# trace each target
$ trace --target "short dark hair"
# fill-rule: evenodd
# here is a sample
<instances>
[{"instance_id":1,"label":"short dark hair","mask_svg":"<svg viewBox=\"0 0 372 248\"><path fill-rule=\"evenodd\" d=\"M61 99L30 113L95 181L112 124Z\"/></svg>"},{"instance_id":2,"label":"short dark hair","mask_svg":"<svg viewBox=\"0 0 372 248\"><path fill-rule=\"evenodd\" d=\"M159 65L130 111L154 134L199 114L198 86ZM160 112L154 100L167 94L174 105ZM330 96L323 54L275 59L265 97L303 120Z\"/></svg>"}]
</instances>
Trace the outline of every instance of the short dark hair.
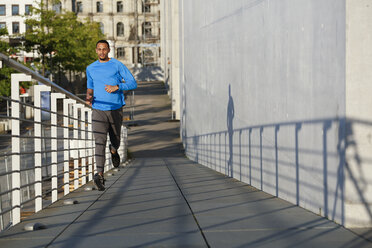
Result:
<instances>
[{"instance_id":1,"label":"short dark hair","mask_svg":"<svg viewBox=\"0 0 372 248\"><path fill-rule=\"evenodd\" d=\"M99 40L96 44L96 48L99 43L103 43L107 44L107 45L110 50L110 46L107 40Z\"/></svg>"}]
</instances>

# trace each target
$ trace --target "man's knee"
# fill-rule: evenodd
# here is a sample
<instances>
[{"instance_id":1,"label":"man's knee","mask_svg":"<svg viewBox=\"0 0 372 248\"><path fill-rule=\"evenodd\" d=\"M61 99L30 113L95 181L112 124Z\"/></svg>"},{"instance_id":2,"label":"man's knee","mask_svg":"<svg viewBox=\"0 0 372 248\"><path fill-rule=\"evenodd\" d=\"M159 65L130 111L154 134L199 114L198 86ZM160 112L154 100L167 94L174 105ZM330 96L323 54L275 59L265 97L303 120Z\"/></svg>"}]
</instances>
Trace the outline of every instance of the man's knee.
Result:
<instances>
[{"instance_id":1,"label":"man's knee","mask_svg":"<svg viewBox=\"0 0 372 248\"><path fill-rule=\"evenodd\" d=\"M106 145L107 139L106 137L96 137L95 142L96 146L99 145L103 146Z\"/></svg>"}]
</instances>

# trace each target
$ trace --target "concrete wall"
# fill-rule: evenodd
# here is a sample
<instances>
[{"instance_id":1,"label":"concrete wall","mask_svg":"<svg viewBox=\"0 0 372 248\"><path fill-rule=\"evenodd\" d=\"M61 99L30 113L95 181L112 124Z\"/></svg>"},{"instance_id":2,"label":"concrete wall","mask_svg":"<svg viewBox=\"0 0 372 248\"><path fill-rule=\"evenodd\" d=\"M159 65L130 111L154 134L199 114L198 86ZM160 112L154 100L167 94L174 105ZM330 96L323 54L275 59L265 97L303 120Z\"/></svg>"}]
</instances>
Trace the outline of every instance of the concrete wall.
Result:
<instances>
[{"instance_id":1,"label":"concrete wall","mask_svg":"<svg viewBox=\"0 0 372 248\"><path fill-rule=\"evenodd\" d=\"M372 226L371 222L372 216L372 163L371 159L372 143L372 130L371 126L372 110L372 14L372 0L346 0L346 100L347 104L346 109L346 114L350 123L346 137L348 148L346 151L345 188L346 201L345 206L346 219L352 219L354 225L362 226L367 225Z\"/></svg>"},{"instance_id":2,"label":"concrete wall","mask_svg":"<svg viewBox=\"0 0 372 248\"><path fill-rule=\"evenodd\" d=\"M284 0L280 1L262 0L231 1L221 0L180 0L180 52L181 132L187 156L200 163L269 193L294 203L346 226L372 226L371 205L372 201L371 186L372 182L370 146L372 125L370 75L364 73L371 66L371 12L372 2L368 0Z\"/></svg>"}]
</instances>

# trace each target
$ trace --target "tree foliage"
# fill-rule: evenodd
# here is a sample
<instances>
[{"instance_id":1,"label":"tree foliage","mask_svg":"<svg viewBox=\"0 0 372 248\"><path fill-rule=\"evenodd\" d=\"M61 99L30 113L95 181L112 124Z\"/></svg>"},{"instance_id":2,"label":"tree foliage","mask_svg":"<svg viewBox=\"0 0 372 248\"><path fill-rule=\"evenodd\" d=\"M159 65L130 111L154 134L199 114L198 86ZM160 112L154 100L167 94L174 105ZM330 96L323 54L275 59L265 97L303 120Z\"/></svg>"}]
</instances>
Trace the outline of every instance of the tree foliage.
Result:
<instances>
[{"instance_id":1,"label":"tree foliage","mask_svg":"<svg viewBox=\"0 0 372 248\"><path fill-rule=\"evenodd\" d=\"M9 45L8 43L1 40L0 41L0 52L3 53L7 53L9 49ZM4 36L9 34L8 33L7 28L0 28L0 36Z\"/></svg>"},{"instance_id":2,"label":"tree foliage","mask_svg":"<svg viewBox=\"0 0 372 248\"><path fill-rule=\"evenodd\" d=\"M11 87L10 80L11 80L10 75L15 72L12 68L6 67L8 66L3 65L2 69L1 67L0 78L0 95L3 96L10 96L11 91Z\"/></svg>"},{"instance_id":3,"label":"tree foliage","mask_svg":"<svg viewBox=\"0 0 372 248\"><path fill-rule=\"evenodd\" d=\"M91 22L87 19L85 23L78 21L75 14L71 12L67 12L61 16L56 22L59 22L58 26L55 30L56 37L55 56L57 62L61 65L64 70L69 70L77 72L85 71L86 66L93 62L96 58L95 47L97 41L103 37L98 23Z\"/></svg>"},{"instance_id":4,"label":"tree foliage","mask_svg":"<svg viewBox=\"0 0 372 248\"><path fill-rule=\"evenodd\" d=\"M96 41L103 38L100 28L98 23L90 22L88 19L83 22L78 19L75 13L66 11L58 15L54 10L48 9L42 1L38 8L32 8L32 15L26 19L26 24L28 28L25 34L26 46L30 49L31 47L36 48L42 57L43 73L47 70L51 70L55 71L56 67L65 71L83 72L87 66L96 59L95 48Z\"/></svg>"},{"instance_id":5,"label":"tree foliage","mask_svg":"<svg viewBox=\"0 0 372 248\"><path fill-rule=\"evenodd\" d=\"M81 21L77 18L76 13L65 11L59 14L49 8L48 9L45 1L40 1L39 6L31 8L31 15L25 16L26 20L27 29L24 35L25 41L25 49L29 51L35 48L41 56L41 69L44 76L46 71L61 71L84 72L86 67L96 59L95 49L95 45L98 40L104 38L98 23L92 22L88 19ZM10 74L16 71L4 65L0 72L0 95L5 96L10 96ZM16 52L17 48L12 47L6 42L0 40L0 52L8 55ZM5 36L9 34L6 29L0 29L0 36ZM57 0L49 0L51 4L59 2ZM20 86L28 86L24 81ZM34 66L38 67L37 62Z\"/></svg>"},{"instance_id":6,"label":"tree foliage","mask_svg":"<svg viewBox=\"0 0 372 248\"><path fill-rule=\"evenodd\" d=\"M14 70L8 67L4 64L3 63L3 67L0 70L0 95L3 96L9 96L10 94L11 89L10 86L10 74L14 72ZM6 54L8 54L10 47L8 43L0 40L0 52ZM0 28L0 36L3 36L8 35L8 32L6 28L2 28L1 30ZM0 102L2 101L1 99Z\"/></svg>"}]
</instances>

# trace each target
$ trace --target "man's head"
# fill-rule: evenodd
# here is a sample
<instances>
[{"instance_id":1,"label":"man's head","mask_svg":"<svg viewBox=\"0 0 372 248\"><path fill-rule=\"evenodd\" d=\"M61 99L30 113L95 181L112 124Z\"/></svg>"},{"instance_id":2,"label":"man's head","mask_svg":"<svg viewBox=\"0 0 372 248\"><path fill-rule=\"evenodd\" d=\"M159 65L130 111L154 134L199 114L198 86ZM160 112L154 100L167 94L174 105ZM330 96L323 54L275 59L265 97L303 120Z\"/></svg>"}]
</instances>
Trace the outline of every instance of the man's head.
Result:
<instances>
[{"instance_id":1,"label":"man's head","mask_svg":"<svg viewBox=\"0 0 372 248\"><path fill-rule=\"evenodd\" d=\"M100 61L104 61L104 62L109 60L108 55L110 51L110 47L108 42L105 40L99 40L96 44L96 52L98 56Z\"/></svg>"}]
</instances>

